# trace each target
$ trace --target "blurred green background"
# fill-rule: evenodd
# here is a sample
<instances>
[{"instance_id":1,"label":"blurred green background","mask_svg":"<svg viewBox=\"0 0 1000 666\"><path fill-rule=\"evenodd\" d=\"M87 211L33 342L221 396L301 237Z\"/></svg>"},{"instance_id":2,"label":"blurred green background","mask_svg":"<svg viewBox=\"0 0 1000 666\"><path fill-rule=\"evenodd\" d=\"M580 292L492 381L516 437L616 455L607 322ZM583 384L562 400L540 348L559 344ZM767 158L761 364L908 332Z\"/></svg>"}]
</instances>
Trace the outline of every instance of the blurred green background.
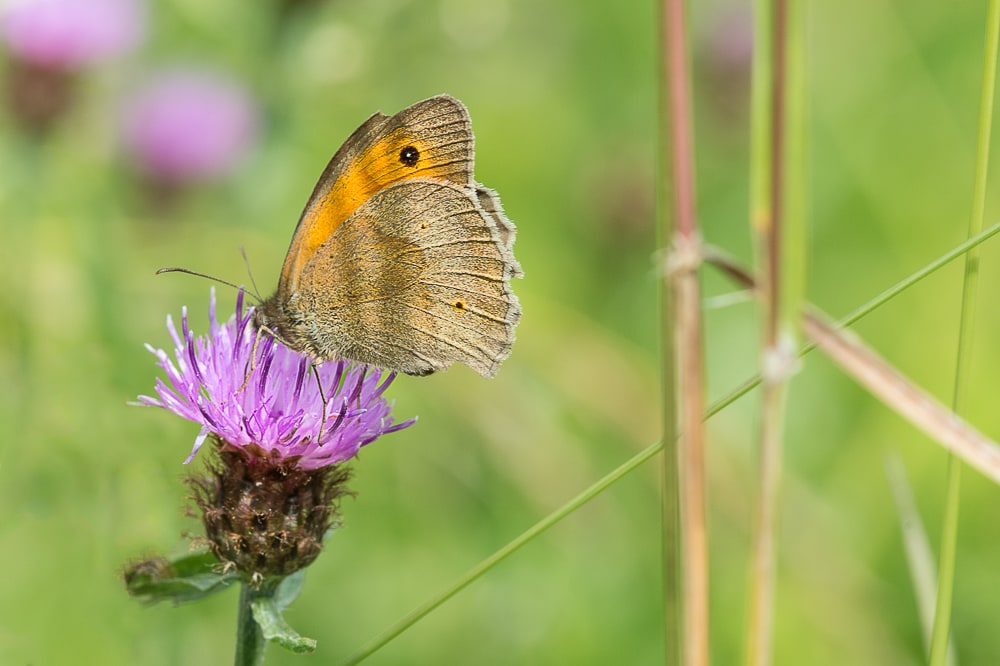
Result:
<instances>
[{"instance_id":1,"label":"blurred green background","mask_svg":"<svg viewBox=\"0 0 1000 666\"><path fill-rule=\"evenodd\" d=\"M8 112L0 126L0 420L5 438L0 465L0 664L212 664L232 661L236 590L196 605L143 607L126 596L119 572L129 559L185 548L200 524L185 513L184 465L198 427L164 412L125 405L152 388L157 372L144 343L168 347L164 318L188 305L196 332L205 328L209 283L184 276L153 276L160 266L178 265L243 282L242 245L263 291L271 291L300 209L331 154L376 109L391 114L420 99L446 91L468 104L477 138L477 179L498 191L519 232L516 250L527 277L514 285L525 309L513 354L492 382L462 368L422 379L402 377L391 388L400 419L419 413L419 425L373 444L355 463L354 497L343 504L344 524L308 573L305 590L286 615L294 628L320 642L312 657L269 650L270 664L333 664L658 436L657 274L654 268L655 4L565 0L315 2L284 15L275 2L164 0L150 4L145 41L127 55L80 71L75 106L40 136L28 137ZM963 240L970 202L985 3L851 1L809 4L810 299L835 316L843 313ZM946 454L813 354L795 379L789 407L775 645L775 664L922 664L923 641L883 462L888 451L902 455L933 541L939 532ZM371 664L656 664L662 661L658 471L651 462L523 549L370 659ZM259 140L229 177L172 191L167 208L123 157L120 104L155 69L175 63L226 71L249 87L260 104ZM749 7L717 1L692 6L700 218L707 239L750 261L746 206ZM747 585L747 537L754 489L755 394L711 420L709 460L714 664L740 660ZM959 262L908 292L857 326L867 340L933 394L950 401L961 276ZM965 476L953 636L962 665L1000 663L998 489L973 472ZM705 272L709 397L719 398L756 369L756 322L749 302L725 303L730 286ZM1000 256L994 244L985 245L968 418L989 435L1000 433L997 398ZM986 221L997 219L996 177L992 177ZM219 287L220 313L230 313L235 294Z\"/></svg>"}]
</instances>

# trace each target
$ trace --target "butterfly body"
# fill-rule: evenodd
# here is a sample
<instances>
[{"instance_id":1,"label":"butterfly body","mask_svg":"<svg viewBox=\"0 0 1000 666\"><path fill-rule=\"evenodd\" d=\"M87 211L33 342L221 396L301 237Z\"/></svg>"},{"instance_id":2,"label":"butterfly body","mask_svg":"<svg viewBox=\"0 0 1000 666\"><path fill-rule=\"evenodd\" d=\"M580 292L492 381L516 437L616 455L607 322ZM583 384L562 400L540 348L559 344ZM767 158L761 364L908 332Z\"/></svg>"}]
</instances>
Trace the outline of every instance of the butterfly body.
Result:
<instances>
[{"instance_id":1,"label":"butterfly body","mask_svg":"<svg viewBox=\"0 0 1000 666\"><path fill-rule=\"evenodd\" d=\"M461 102L445 95L420 102L391 117L375 114L354 132L332 159L304 209L286 257L276 293L258 307L254 322L286 345L319 361L344 358L415 375L430 374L460 361L484 376L493 376L510 352L521 311L509 280L522 274L511 249L516 229L504 214L497 195L473 180L473 138L468 114Z\"/></svg>"}]
</instances>

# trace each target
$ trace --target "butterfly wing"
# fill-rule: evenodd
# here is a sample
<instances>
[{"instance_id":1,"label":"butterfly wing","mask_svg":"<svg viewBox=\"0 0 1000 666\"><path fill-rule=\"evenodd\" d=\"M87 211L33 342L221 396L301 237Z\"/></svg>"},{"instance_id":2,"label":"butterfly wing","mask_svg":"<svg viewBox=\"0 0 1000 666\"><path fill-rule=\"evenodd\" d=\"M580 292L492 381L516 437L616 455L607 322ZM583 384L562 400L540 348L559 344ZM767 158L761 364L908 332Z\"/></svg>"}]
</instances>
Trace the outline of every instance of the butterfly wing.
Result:
<instances>
[{"instance_id":1,"label":"butterfly wing","mask_svg":"<svg viewBox=\"0 0 1000 666\"><path fill-rule=\"evenodd\" d=\"M283 302L296 291L302 271L318 248L329 239L336 229L373 195L399 181L417 178L437 179L462 185L471 185L473 169L473 137L468 113L461 101L442 95L419 102L390 117L380 114L373 115L348 138L331 160L314 189L299 220L281 272L277 296Z\"/></svg>"},{"instance_id":2,"label":"butterfly wing","mask_svg":"<svg viewBox=\"0 0 1000 666\"><path fill-rule=\"evenodd\" d=\"M460 361L484 376L493 376L511 349L521 310L508 281L522 273L511 251L515 226L504 216L494 195L487 200L497 202L486 211L475 189L433 180L402 181L375 194L344 221L312 255L305 265L293 307L313 314L308 338L326 346L312 351L317 358L343 357L417 375L428 374Z\"/></svg>"},{"instance_id":3,"label":"butterfly wing","mask_svg":"<svg viewBox=\"0 0 1000 666\"><path fill-rule=\"evenodd\" d=\"M515 236L516 230L513 224L504 213L497 193L491 189L475 183L476 195L480 205L490 218L497 229L501 240L511 252ZM514 277L522 277L522 273L519 265L515 260L514 265Z\"/></svg>"}]
</instances>

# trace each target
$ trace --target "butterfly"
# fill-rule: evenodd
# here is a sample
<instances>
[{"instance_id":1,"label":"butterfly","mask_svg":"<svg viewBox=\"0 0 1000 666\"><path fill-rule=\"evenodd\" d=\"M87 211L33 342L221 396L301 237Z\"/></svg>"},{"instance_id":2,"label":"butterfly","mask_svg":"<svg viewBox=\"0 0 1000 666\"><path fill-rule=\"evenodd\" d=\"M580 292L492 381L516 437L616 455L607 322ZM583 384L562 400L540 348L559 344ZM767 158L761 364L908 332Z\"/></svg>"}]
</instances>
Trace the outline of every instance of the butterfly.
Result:
<instances>
[{"instance_id":1,"label":"butterfly","mask_svg":"<svg viewBox=\"0 0 1000 666\"><path fill-rule=\"evenodd\" d=\"M473 180L474 141L468 109L458 100L442 94L417 103L391 116L375 113L347 138L323 172L299 219L281 271L276 292L254 311L255 326L317 362L347 359L413 375L427 375L461 362L487 378L495 375L502 361L509 356L522 310L510 286L510 279L524 275L512 251L516 228L504 213L497 193Z\"/></svg>"}]
</instances>

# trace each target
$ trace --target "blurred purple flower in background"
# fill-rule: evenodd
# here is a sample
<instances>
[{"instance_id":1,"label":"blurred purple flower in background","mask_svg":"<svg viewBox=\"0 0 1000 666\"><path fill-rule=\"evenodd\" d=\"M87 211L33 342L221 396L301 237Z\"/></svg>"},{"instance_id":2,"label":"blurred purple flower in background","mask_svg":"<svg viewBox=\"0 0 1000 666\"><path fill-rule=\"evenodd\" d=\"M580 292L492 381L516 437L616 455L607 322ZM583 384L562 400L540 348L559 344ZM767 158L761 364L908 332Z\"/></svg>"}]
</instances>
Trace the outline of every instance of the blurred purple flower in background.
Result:
<instances>
[{"instance_id":1,"label":"blurred purple flower in background","mask_svg":"<svg viewBox=\"0 0 1000 666\"><path fill-rule=\"evenodd\" d=\"M41 133L48 129L73 106L74 85L80 71L132 49L144 39L146 27L146 7L140 0L12 0L0 9L0 42L10 55L5 88L6 103L12 115L22 128L34 133Z\"/></svg>"},{"instance_id":2,"label":"blurred purple flower in background","mask_svg":"<svg viewBox=\"0 0 1000 666\"><path fill-rule=\"evenodd\" d=\"M77 70L122 53L136 46L145 35L145 7L136 0L14 0L0 11L0 36L11 54L18 60L48 69Z\"/></svg>"},{"instance_id":3,"label":"blurred purple flower in background","mask_svg":"<svg viewBox=\"0 0 1000 666\"><path fill-rule=\"evenodd\" d=\"M246 154L256 138L258 126L258 113L256 105L249 91L237 81L218 72L192 69L172 69L155 75L125 103L123 125L125 146L133 163L143 176L156 184L174 186L220 178L232 171Z\"/></svg>"},{"instance_id":4,"label":"blurred purple flower in background","mask_svg":"<svg viewBox=\"0 0 1000 666\"><path fill-rule=\"evenodd\" d=\"M741 121L748 116L749 108L750 77L753 53L753 17L751 5L742 0L721 5L709 19L701 44L702 77L710 102L710 110L718 114L724 122L732 122L740 128L744 127Z\"/></svg>"}]
</instances>

